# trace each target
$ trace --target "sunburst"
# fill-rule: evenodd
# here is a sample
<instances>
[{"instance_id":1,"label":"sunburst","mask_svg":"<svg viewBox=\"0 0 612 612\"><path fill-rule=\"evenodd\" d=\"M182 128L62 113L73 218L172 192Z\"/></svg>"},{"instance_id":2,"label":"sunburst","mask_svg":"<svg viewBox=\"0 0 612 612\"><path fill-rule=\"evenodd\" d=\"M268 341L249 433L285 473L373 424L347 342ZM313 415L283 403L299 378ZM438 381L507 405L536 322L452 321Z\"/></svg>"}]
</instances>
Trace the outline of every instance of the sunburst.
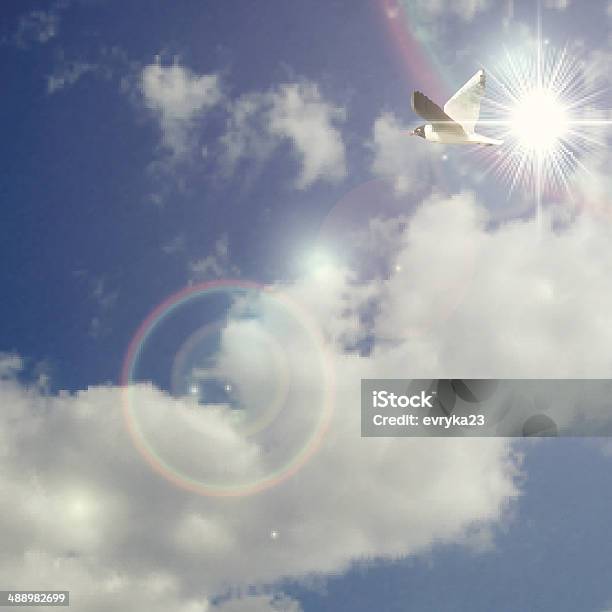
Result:
<instances>
[{"instance_id":1,"label":"sunburst","mask_svg":"<svg viewBox=\"0 0 612 612\"><path fill-rule=\"evenodd\" d=\"M570 54L567 48L559 51L542 38L538 28L538 35L531 45L525 45L520 53L505 51L503 59L495 68L488 68L491 86L483 103L481 122L506 142L504 146L494 152L487 170L492 170L506 181L511 193L520 185L533 191L536 202L536 215L540 217L543 193L561 190L571 194L570 179L577 170L588 171L581 159L593 149L607 146L600 128L611 125L604 110L597 110L594 105L601 97L603 90L591 91L588 75L579 61Z\"/></svg>"}]
</instances>

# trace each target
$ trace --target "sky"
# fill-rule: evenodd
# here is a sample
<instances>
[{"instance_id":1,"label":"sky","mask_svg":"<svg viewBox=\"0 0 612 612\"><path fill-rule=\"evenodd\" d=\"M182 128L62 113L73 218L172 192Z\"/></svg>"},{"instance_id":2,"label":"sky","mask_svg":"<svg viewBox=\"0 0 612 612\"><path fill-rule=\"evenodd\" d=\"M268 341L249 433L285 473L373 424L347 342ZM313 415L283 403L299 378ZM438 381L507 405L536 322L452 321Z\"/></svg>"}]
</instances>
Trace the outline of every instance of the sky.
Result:
<instances>
[{"instance_id":1,"label":"sky","mask_svg":"<svg viewBox=\"0 0 612 612\"><path fill-rule=\"evenodd\" d=\"M611 611L609 530L612 446L605 438L361 438L360 381L365 378L608 378L612 367L612 217L610 213L612 5L608 0L424 0L198 1L6 0L0 10L2 120L0 360L0 589L67 590L78 612L175 610L181 612L427 610ZM441 104L482 67L488 75L481 133L505 139L500 147L437 145L408 135L423 122L411 109L411 93L417 89ZM503 127L533 83L539 48L547 82L574 123L534 154L534 130ZM609 422L606 406L595 418Z\"/></svg>"}]
</instances>

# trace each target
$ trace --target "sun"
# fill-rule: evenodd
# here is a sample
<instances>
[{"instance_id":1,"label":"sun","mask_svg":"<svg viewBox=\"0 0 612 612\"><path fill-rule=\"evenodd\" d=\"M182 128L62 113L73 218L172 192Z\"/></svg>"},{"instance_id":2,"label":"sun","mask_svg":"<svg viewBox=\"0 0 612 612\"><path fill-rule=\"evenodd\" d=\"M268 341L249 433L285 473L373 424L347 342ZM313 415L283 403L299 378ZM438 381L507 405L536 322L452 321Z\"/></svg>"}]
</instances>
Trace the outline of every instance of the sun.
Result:
<instances>
[{"instance_id":1,"label":"sun","mask_svg":"<svg viewBox=\"0 0 612 612\"><path fill-rule=\"evenodd\" d=\"M517 101L510 115L510 130L513 137L521 148L527 152L539 154L549 154L555 151L567 136L570 125L570 120L566 109L557 92L551 88L536 87L524 93Z\"/></svg>"},{"instance_id":2,"label":"sun","mask_svg":"<svg viewBox=\"0 0 612 612\"><path fill-rule=\"evenodd\" d=\"M491 86L483 100L480 122L489 128L493 136L505 141L503 149L489 154L489 163L486 172L493 170L509 187L510 195L519 184L534 194L536 214L541 210L543 197L563 193L571 194L571 178L578 171L588 172L581 160L594 150L605 146L605 139L601 138L601 127L611 125L604 110L597 108L603 92L592 89L582 61L572 56L566 47L560 50L539 37L512 52L505 50L496 68L488 68Z\"/></svg>"}]
</instances>

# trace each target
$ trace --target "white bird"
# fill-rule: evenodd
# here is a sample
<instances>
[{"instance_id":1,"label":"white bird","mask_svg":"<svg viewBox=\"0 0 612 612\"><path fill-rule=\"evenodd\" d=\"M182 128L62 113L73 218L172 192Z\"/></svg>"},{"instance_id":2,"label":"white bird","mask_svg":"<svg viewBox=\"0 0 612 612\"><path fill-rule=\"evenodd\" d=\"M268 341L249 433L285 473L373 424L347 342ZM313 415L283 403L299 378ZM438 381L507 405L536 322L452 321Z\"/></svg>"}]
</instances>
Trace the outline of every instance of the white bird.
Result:
<instances>
[{"instance_id":1,"label":"white bird","mask_svg":"<svg viewBox=\"0 0 612 612\"><path fill-rule=\"evenodd\" d=\"M445 104L443 109L419 91L414 91L412 97L412 107L414 111L429 123L416 128L411 134L425 139L432 142L447 144L464 144L501 145L503 141L484 136L475 132L475 126L479 117L481 100L485 90L485 72L481 69L458 90Z\"/></svg>"}]
</instances>

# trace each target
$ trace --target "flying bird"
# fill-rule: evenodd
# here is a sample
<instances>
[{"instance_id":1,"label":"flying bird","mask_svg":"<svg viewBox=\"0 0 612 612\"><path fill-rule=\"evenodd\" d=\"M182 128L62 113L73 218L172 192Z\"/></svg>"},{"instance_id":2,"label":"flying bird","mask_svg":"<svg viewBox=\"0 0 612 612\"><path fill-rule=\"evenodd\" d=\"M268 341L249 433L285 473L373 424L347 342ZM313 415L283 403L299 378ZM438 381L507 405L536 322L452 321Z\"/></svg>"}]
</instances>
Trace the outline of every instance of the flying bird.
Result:
<instances>
[{"instance_id":1,"label":"flying bird","mask_svg":"<svg viewBox=\"0 0 612 612\"><path fill-rule=\"evenodd\" d=\"M479 117L481 100L485 90L485 72L481 69L460 88L446 103L443 109L421 92L414 91L412 97L412 108L416 113L429 122L416 128L411 134L432 142L448 144L462 144L501 145L503 141L484 136L475 132L475 126Z\"/></svg>"}]
</instances>

